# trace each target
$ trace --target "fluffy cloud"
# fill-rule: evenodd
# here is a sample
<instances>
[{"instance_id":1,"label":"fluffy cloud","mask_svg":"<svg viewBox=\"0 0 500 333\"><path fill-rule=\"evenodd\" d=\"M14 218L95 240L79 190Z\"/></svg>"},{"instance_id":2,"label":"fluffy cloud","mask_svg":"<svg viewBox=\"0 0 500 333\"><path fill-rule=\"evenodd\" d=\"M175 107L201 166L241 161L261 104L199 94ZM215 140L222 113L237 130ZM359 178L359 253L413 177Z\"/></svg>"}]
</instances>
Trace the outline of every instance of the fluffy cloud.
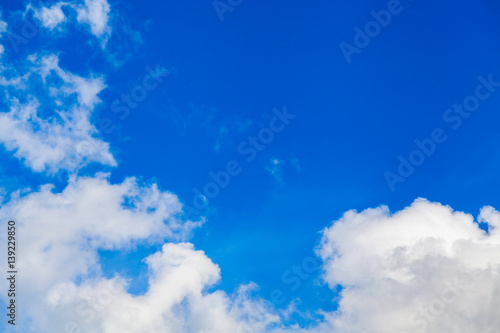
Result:
<instances>
[{"instance_id":1,"label":"fluffy cloud","mask_svg":"<svg viewBox=\"0 0 500 333\"><path fill-rule=\"evenodd\" d=\"M141 185L132 177L119 184L110 184L109 175L100 173L89 177L77 176L80 168L91 162L116 165L108 144L95 137L96 129L90 122L91 114L100 102L98 95L105 87L104 78L92 74L84 77L65 70L56 55L43 56L33 55L15 67L1 67L2 75L0 82L4 89L2 96L6 109L0 112L0 143L33 170L54 173L62 169L72 174L66 187L57 192L52 184L41 186L36 192L28 189L8 194L2 193L1 220L16 219L18 227L18 290L22 290L15 300L19 303L17 327L24 332L214 332L242 332L260 331L279 320L266 302L251 295L256 285L244 285L232 294L208 290L220 280L220 268L190 243L173 243L186 240L193 229L201 225L202 221L195 222L183 219L181 204L175 195L159 190L156 184ZM103 277L98 250L130 251L137 243L165 243L162 250L144 259L149 267L149 287L144 295L133 295L127 291L129 281L118 274L113 278ZM108 24L110 6L106 1L86 0L84 6L76 6L78 22L89 25L93 34L104 40L111 30ZM66 3L58 3L48 8L32 9L45 28L53 29L66 20L62 7ZM6 290L7 279L0 280L0 289ZM1 294L0 303L7 301L6 294ZM1 233L0 242L5 244L5 234Z\"/></svg>"},{"instance_id":2,"label":"fluffy cloud","mask_svg":"<svg viewBox=\"0 0 500 333\"><path fill-rule=\"evenodd\" d=\"M324 279L332 288L340 284L343 288L339 311L323 313L324 321L308 328L282 325L283 313L276 312L266 301L251 296L253 285L243 286L232 295L219 291L209 291L221 278L220 268L190 243L166 243L162 250L144 259L149 267L149 288L143 295L133 295L127 292L127 281L118 275L110 280L99 275L100 268L96 251L100 248L123 249L135 241L182 235L196 225L182 223L176 218L182 207L173 195L159 191L155 186L139 187L133 178L114 186L102 175L96 178L73 179L63 192L54 194L48 186L38 192L12 198L0 211L1 219L17 215L24 238L24 286L35 301L28 311L39 332L62 332L76 330L108 333L120 331L129 332L264 332L281 333L382 332L386 333L441 332L496 332L500 322L494 310L500 305L500 213L489 207L482 208L477 221L488 223L489 233L482 231L471 216L439 204L420 199L402 211L392 214L384 207L357 212L349 211L325 231L318 253L324 260Z\"/></svg>"},{"instance_id":3,"label":"fluffy cloud","mask_svg":"<svg viewBox=\"0 0 500 333\"><path fill-rule=\"evenodd\" d=\"M26 275L32 279L28 283L34 288L43 290L57 280L71 279L89 273L89 269L95 266L97 260L96 249L123 249L140 240L184 239L198 223L180 220L179 215L183 208L174 194L160 191L155 184L148 186L139 186L136 180L131 177L120 184L110 184L104 173L94 178L73 178L62 192L55 193L51 185L43 185L39 191L24 195L14 193L9 201L3 205L0 214L4 220L15 216L21 228L24 255L22 268Z\"/></svg>"},{"instance_id":4,"label":"fluffy cloud","mask_svg":"<svg viewBox=\"0 0 500 333\"><path fill-rule=\"evenodd\" d=\"M16 157L23 160L27 166L38 172L45 171L53 173L61 169L73 171L93 162L114 166L116 162L109 151L109 144L102 141L95 137L97 130L90 122L91 113L100 101L97 95L105 86L102 77L93 77L85 78L71 73L59 67L57 55L38 58L34 56L29 57L33 65L27 74L20 76L12 76L10 80L3 79L0 84L10 88L6 96L10 107L10 111L0 113L0 142L10 151L14 151ZM43 105L53 107L55 112L44 115L39 99L43 99ZM36 86L37 79L42 81Z\"/></svg>"},{"instance_id":5,"label":"fluffy cloud","mask_svg":"<svg viewBox=\"0 0 500 333\"><path fill-rule=\"evenodd\" d=\"M99 38L103 37L107 35L111 32L111 28L108 24L110 8L110 6L106 0L85 0L84 6L77 6L77 18L78 22L88 24L90 27L92 34Z\"/></svg>"},{"instance_id":6,"label":"fluffy cloud","mask_svg":"<svg viewBox=\"0 0 500 333\"><path fill-rule=\"evenodd\" d=\"M75 17L78 23L89 27L91 33L96 37L103 40L103 47L112 30L109 21L110 6L107 0L86 0L82 1L78 1L58 2L49 7L34 7L31 3L27 5L27 10L33 10L35 17L40 21L42 26L50 30L52 30L62 23L67 21L74 22ZM61 7L65 7L68 9L67 16Z\"/></svg>"},{"instance_id":7,"label":"fluffy cloud","mask_svg":"<svg viewBox=\"0 0 500 333\"><path fill-rule=\"evenodd\" d=\"M207 288L215 284L220 278L220 269L201 251L195 250L192 244L186 243L174 244L170 243L164 245L161 251L150 256L146 260L150 268L149 290L143 295L131 295L126 290L126 282L120 278L86 281L79 285L70 282L57 284L46 293L44 307L33 309L31 318L36 318L37 325L41 332L65 332L69 328L86 332L112 333L117 332L139 333L146 332L156 333L170 332L174 333L197 332L252 332L244 329L255 326L255 317L267 312L266 304L260 300L252 299L249 293L251 286L244 286L231 297L220 291L208 292ZM276 321L278 317L271 315L264 315L259 319L261 328L267 324Z\"/></svg>"},{"instance_id":8,"label":"fluffy cloud","mask_svg":"<svg viewBox=\"0 0 500 333\"><path fill-rule=\"evenodd\" d=\"M252 285L243 286L232 296L220 291L210 292L206 290L220 280L220 268L190 243L166 243L160 251L146 258L149 269L149 289L144 295L137 296L127 292L127 281L118 275L111 279L102 277L97 250L102 249L124 249L139 241L160 242L165 239L184 239L198 223L179 220L182 207L175 195L158 190L157 185L139 186L135 179L128 179L120 184L111 184L103 174L93 178L74 178L61 193L55 193L49 184L39 190L25 195L15 194L0 208L0 218L5 220L15 216L22 249L18 268L21 273L18 288L23 291L17 300L22 304L23 316L33 324L33 330L23 327L25 332L71 332L79 329L84 332L236 332L247 327L263 327L278 320L277 316L272 314L265 302L251 296ZM6 286L5 278L0 284L3 290Z\"/></svg>"},{"instance_id":9,"label":"fluffy cloud","mask_svg":"<svg viewBox=\"0 0 500 333\"><path fill-rule=\"evenodd\" d=\"M37 19L41 21L42 25L47 28L52 30L62 22L66 21L66 17L61 7L68 4L63 2L61 3L57 3L49 7L43 7L40 9L34 9L35 14L34 14Z\"/></svg>"},{"instance_id":10,"label":"fluffy cloud","mask_svg":"<svg viewBox=\"0 0 500 333\"><path fill-rule=\"evenodd\" d=\"M331 321L335 331L342 332L472 332L497 332L500 325L500 320L495 310L500 304L500 220L500 214L491 207L483 208L478 220L489 224L488 234L480 229L472 216L459 212L454 212L450 207L418 199L410 207L391 215L387 207L366 210L360 213L350 211L324 231L322 244L318 251L324 261L325 281L332 287L340 284L344 287L339 309Z\"/></svg>"},{"instance_id":11,"label":"fluffy cloud","mask_svg":"<svg viewBox=\"0 0 500 333\"><path fill-rule=\"evenodd\" d=\"M449 332L497 333L500 321L494 310L500 305L500 213L491 207L484 207L476 221L489 224L489 232L484 232L469 214L454 211L449 207L419 199L402 211L392 214L384 207L357 212L350 211L324 231L317 253L323 260L324 280L332 288L343 286L338 312L318 313L324 320L312 327L285 326L282 322L287 313L274 311L268 302L252 296L255 284L244 285L232 294L212 289L221 279L220 268L192 244L174 242L185 241L192 230L202 223L183 220L182 207L176 195L159 190L156 184L141 185L133 177L113 185L105 173L90 177L72 176L64 190L56 192L51 184L32 192L19 191L6 196L0 210L0 220L16 219L19 227L19 281L21 312L25 332L94 332L253 333L262 332L283 333L382 332L386 333ZM116 163L109 149L109 144L96 137L97 131L90 121L92 112L101 102L98 96L105 86L103 77L90 74L84 77L63 69L56 55L40 57L29 57L28 68L21 63L18 69L1 67L0 83L7 108L0 113L0 143L34 171L54 173L63 168L73 174L92 161L113 167ZM129 250L137 243L165 243L161 250L144 259L148 266L148 290L142 295L133 295L127 291L129 281L118 274L112 278L103 277L98 251L102 249ZM109 25L110 7L106 0L85 0L84 4L72 5L78 22L89 26L91 33L104 42L112 31ZM46 8L34 9L35 15L47 29L53 29L67 20L61 2ZM267 170L279 180L283 161L273 159ZM6 31L7 24L0 20L0 34ZM6 279L0 281L0 289L6 290ZM5 235L1 233L0 240L4 243ZM6 301L5 292L0 299Z\"/></svg>"}]
</instances>

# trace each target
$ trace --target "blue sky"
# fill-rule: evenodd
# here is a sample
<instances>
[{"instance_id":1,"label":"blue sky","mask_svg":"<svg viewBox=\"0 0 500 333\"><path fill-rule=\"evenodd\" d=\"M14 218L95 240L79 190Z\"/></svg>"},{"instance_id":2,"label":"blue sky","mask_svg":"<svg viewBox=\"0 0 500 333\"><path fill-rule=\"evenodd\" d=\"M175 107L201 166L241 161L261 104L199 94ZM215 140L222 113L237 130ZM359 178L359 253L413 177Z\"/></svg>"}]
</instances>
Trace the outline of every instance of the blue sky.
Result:
<instances>
[{"instance_id":1,"label":"blue sky","mask_svg":"<svg viewBox=\"0 0 500 333\"><path fill-rule=\"evenodd\" d=\"M210 173L220 173L232 160L241 170L201 209L181 215L180 220L205 221L179 237L149 235L124 246L95 246L99 276L106 280L118 275L129 279L128 292L132 295L145 295L151 287L150 268L143 259L161 250L164 243L190 242L221 268L221 279L209 288L232 295L240 286L252 282L259 287L252 295L283 312L293 299L299 300L295 314L275 325L300 325L306 327L328 322L318 311L334 313L342 296L341 278L331 280L326 245L331 240L324 231L347 212L388 205L390 214L404 209L421 197L476 217L484 206L500 207L499 179L500 63L498 4L491 2L455 1L428 2L424 1L289 2L207 1L203 3L175 2L121 2L91 0L70 2L40 1L1 4L2 20L7 24L1 36L2 78L9 79L31 71L48 56L56 55L59 70L93 82L94 91L79 90L79 80L67 79L55 69L47 84L62 89L60 102L64 107L88 110L88 138L101 148L83 157L89 151L78 152L75 163L66 161L73 154L67 146L56 152L66 156L36 167L35 151L23 153L23 136L1 136L1 186L4 190L4 214L16 212L12 193L20 189L27 198L44 184L54 184L54 193L60 193L75 179L96 177L99 172L108 173L109 184L121 184L131 176L147 187L155 183L161 193L174 193L187 211L197 198L193 189L203 190L212 180ZM3 84L2 114L13 108L13 96L23 100L30 93L41 103L36 112L43 119L58 117L56 99L41 76L27 80L25 86ZM269 132L271 122L284 125L249 162L241 150L249 139ZM319 266L306 278L300 278L300 287L291 291L292 282L283 277L295 265L302 265L306 258L313 258ZM364 36L366 45L356 45L358 27L362 32L380 11L390 14L390 21ZM387 174L398 175L402 156L405 162L416 156L424 159L403 180L390 184ZM26 21L41 24L37 33L16 46L13 37L22 35ZM428 154L414 142L431 142L436 128L443 142L433 142ZM55 133L36 126L30 127L42 142ZM287 301L276 305L270 294L277 289L284 291ZM468 100L476 111L447 111ZM68 280L76 283L93 275L68 273ZM63 17L42 15L44 7L63 12ZM342 50L342 42L358 49L348 56ZM286 121L274 119L283 112L293 115ZM71 145L77 150L83 139L79 136ZM124 209L134 209L136 203L123 202ZM487 231L489 221L485 218L479 226ZM74 90L64 93L64 85L74 85ZM90 94L88 105L81 101Z\"/></svg>"}]
</instances>

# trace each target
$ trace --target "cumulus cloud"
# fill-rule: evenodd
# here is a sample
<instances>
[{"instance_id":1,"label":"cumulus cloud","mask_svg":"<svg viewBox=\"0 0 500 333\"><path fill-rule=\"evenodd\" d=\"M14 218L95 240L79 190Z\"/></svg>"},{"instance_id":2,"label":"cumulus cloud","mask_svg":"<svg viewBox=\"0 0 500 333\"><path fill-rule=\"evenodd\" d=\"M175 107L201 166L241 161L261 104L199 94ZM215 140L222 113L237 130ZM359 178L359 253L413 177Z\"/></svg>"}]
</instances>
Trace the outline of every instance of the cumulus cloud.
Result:
<instances>
[{"instance_id":1,"label":"cumulus cloud","mask_svg":"<svg viewBox=\"0 0 500 333\"><path fill-rule=\"evenodd\" d=\"M24 322L31 321L33 329L23 328L26 332L62 332L79 329L84 332L236 332L249 327L264 327L277 321L279 316L271 313L267 302L251 296L255 285L244 285L232 295L207 289L220 281L220 268L190 243L166 243L160 251L144 259L149 267L149 288L144 295L132 295L127 290L127 280L117 274L114 278L102 277L97 250L102 249L127 249L135 242L160 242L166 239L184 239L200 222L181 221L182 206L173 194L161 191L154 185L140 186L135 179L126 179L122 184L111 184L104 173L96 177L74 178L62 192L55 192L50 184L37 191L22 195L15 192L0 210L0 218L5 220L15 216L22 249L18 266L20 272L18 289L23 291L17 300L22 305ZM5 278L0 284L2 288L6 287Z\"/></svg>"},{"instance_id":2,"label":"cumulus cloud","mask_svg":"<svg viewBox=\"0 0 500 333\"><path fill-rule=\"evenodd\" d=\"M103 77L94 77L84 78L65 70L58 65L58 56L52 55L40 58L35 56L29 57L33 64L28 73L22 76L13 76L10 80L3 79L0 84L13 88L6 96L10 109L9 111L0 113L0 142L10 151L14 151L17 158L22 159L27 166L38 172L45 171L52 173L62 169L70 171L76 170L92 162L96 162L106 165L115 166L116 162L109 150L109 144L95 137L97 130L90 122L91 113L100 101L98 95L101 90L105 88ZM43 99L43 105L52 105L54 111L44 117L39 99ZM42 82L42 88L35 86L37 76Z\"/></svg>"},{"instance_id":3,"label":"cumulus cloud","mask_svg":"<svg viewBox=\"0 0 500 333\"><path fill-rule=\"evenodd\" d=\"M32 311L42 332L62 332L69 326L84 332L108 333L119 332L141 333L146 332L156 333L170 332L174 333L197 332L251 332L243 329L257 325L254 318L258 317L261 328L277 320L275 315L260 315L267 311L266 304L262 301L251 297L249 293L252 286L243 286L231 297L221 291L207 292L208 288L220 280L220 269L202 251L196 250L191 243L167 244L163 245L162 250L145 259L150 268L149 289L144 295L131 295L126 290L126 282L120 278L86 281L79 285L69 282L57 284L46 295L44 307Z\"/></svg>"},{"instance_id":4,"label":"cumulus cloud","mask_svg":"<svg viewBox=\"0 0 500 333\"><path fill-rule=\"evenodd\" d=\"M243 285L232 294L213 289L221 279L221 270L204 252L185 242L192 231L203 223L183 219L182 205L174 194L160 190L156 184L140 184L134 177L117 184L111 183L107 174L100 173L92 177L71 176L66 187L58 193L50 183L34 191L1 192L0 220L16 219L19 229L19 288L20 318L31 326L22 329L26 332L93 332L254 333L261 332L284 333L368 332L372 333L465 332L497 333L500 322L495 310L500 306L500 213L490 206L482 208L476 222L471 215L454 211L450 207L420 199L402 211L392 214L387 207L348 212L324 231L317 253L323 260L324 281L333 289L340 285L342 289L338 311L314 314L324 320L310 327L282 324L287 312L279 312L263 299L253 296L254 284ZM16 69L0 66L0 82L6 107L0 114L0 143L34 171L54 173L62 169L74 174L91 161L115 167L116 162L109 150L109 144L96 137L97 131L90 121L92 113L101 102L98 94L106 87L102 76L91 74L82 77L61 67L57 55L33 56L28 59L28 67L21 65ZM140 296L128 292L129 281L118 273L112 278L103 276L98 250L128 250L138 243L164 244L161 250L144 259L149 268L147 291ZM85 0L84 4L72 5L78 22L89 26L91 33L105 43L110 33L110 6L106 0ZM34 10L37 17L47 29L54 29L67 20L62 8L67 3L62 2ZM265 168L277 181L281 181L285 160L273 158ZM7 24L0 20L0 35L7 30ZM478 222L487 223L488 233L478 227ZM297 160L288 159L290 163L299 169ZM5 291L7 281L2 279L0 286ZM1 293L0 300L6 302L6 293ZM0 240L6 241L2 232Z\"/></svg>"},{"instance_id":5,"label":"cumulus cloud","mask_svg":"<svg viewBox=\"0 0 500 333\"><path fill-rule=\"evenodd\" d=\"M496 332L500 322L495 312L500 298L500 214L490 206L482 209L477 221L489 224L489 232L479 229L472 216L439 204L420 199L404 210L391 214L386 206L361 212L349 211L324 232L318 252L324 262L324 279L333 288L340 284L343 288L338 311L318 313L324 320L310 327L283 324L284 313L272 309L268 302L252 296L253 284L241 286L233 295L212 289L221 278L221 269L191 243L166 243L160 251L147 257L149 287L143 295L134 295L127 292L128 281L119 275L107 279L99 275L100 267L96 251L100 248L124 249L134 241L181 235L183 229L190 230L197 225L181 223L177 218L182 207L175 196L158 190L155 186L141 187L133 178L116 185L111 185L103 174L95 178L73 179L64 191L55 194L48 185L35 193L13 197L0 211L0 217L19 216L24 240L24 281L29 287L23 286L36 301L27 309L39 332L59 332L69 328L95 332L241 332L303 333L360 332L408 333L419 332Z\"/></svg>"},{"instance_id":6,"label":"cumulus cloud","mask_svg":"<svg viewBox=\"0 0 500 333\"><path fill-rule=\"evenodd\" d=\"M53 185L43 185L39 191L23 195L15 192L7 203L3 204L0 214L4 219L15 217L19 224L23 240L23 270L25 275L30 278L29 284L34 288L43 290L57 280L69 279L89 273L89 269L95 265L97 260L96 249L123 249L140 240L184 239L199 223L187 221L183 222L179 217L182 207L175 195L159 190L155 183L149 186L141 185L133 178L126 179L122 184L111 184L104 173L92 178L72 178L66 188L60 193L53 191Z\"/></svg>"},{"instance_id":7,"label":"cumulus cloud","mask_svg":"<svg viewBox=\"0 0 500 333\"><path fill-rule=\"evenodd\" d=\"M85 0L84 5L76 7L77 13L77 18L78 22L88 24L90 28L92 34L99 38L105 37L107 35L111 32L111 28L108 24L110 8L110 6L106 0Z\"/></svg>"},{"instance_id":8,"label":"cumulus cloud","mask_svg":"<svg viewBox=\"0 0 500 333\"><path fill-rule=\"evenodd\" d=\"M409 207L392 215L386 206L361 212L349 211L325 231L318 253L324 260L325 281L332 287L340 284L343 288L339 309L330 320L335 332L437 332L497 332L500 325L500 319L495 311L500 305L500 229L500 214L491 207L483 208L478 218L479 222L487 222L490 228L488 233L480 229L472 216L461 212L456 212L447 206L418 199Z\"/></svg>"},{"instance_id":9,"label":"cumulus cloud","mask_svg":"<svg viewBox=\"0 0 500 333\"><path fill-rule=\"evenodd\" d=\"M54 4L50 7L43 7L40 9L34 9L34 15L42 24L45 27L52 30L61 23L66 21L66 16L62 10L62 6L67 5L67 3L62 2Z\"/></svg>"},{"instance_id":10,"label":"cumulus cloud","mask_svg":"<svg viewBox=\"0 0 500 333\"><path fill-rule=\"evenodd\" d=\"M79 169L92 161L116 166L108 144L95 137L96 129L90 122L91 113L100 102L98 95L105 87L103 77L90 74L84 77L63 69L56 55L40 56L34 54L14 67L1 67L2 100L6 106L0 113L0 143L33 170L54 173L62 169L72 174L66 187L58 192L50 183L36 190L26 189L11 193L1 192L0 220L17 220L18 263L17 289L23 291L15 297L18 307L18 327L24 332L215 332L240 332L261 331L280 320L267 302L253 295L254 284L243 285L231 294L211 289L221 278L220 268L191 243L176 243L187 239L192 230L204 222L185 220L179 199L171 193L159 190L157 184L143 185L131 177L118 184L110 183L109 173L86 177L77 176ZM129 251L138 243L164 244L162 250L146 258L149 287L144 295L134 295L128 292L129 281L118 273L112 278L104 277L100 263L99 250ZM77 6L77 20L90 26L91 32L99 38L106 38L111 30L108 25L110 6L105 0L86 0L84 6ZM59 3L47 8L32 9L45 28L53 29L67 20L61 8L66 3ZM7 279L0 281L0 289L6 290ZM0 301L7 303L6 294L1 294ZM0 241L5 244L5 233L0 233Z\"/></svg>"}]
</instances>

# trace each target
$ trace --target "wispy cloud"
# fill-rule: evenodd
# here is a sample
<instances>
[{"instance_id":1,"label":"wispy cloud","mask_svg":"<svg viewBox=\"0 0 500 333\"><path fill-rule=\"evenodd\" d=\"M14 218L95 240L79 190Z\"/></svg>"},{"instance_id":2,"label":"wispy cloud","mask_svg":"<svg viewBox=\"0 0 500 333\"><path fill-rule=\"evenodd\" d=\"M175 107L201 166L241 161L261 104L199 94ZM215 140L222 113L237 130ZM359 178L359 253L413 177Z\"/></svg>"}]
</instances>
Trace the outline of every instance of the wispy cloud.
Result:
<instances>
[{"instance_id":1,"label":"wispy cloud","mask_svg":"<svg viewBox=\"0 0 500 333\"><path fill-rule=\"evenodd\" d=\"M28 72L24 77L15 74L10 80L1 82L9 89L6 97L9 111L0 113L0 141L9 151L13 151L16 157L24 161L27 166L38 172L47 172L52 174L61 169L71 171L76 170L92 162L96 162L112 166L117 165L109 150L109 144L93 136L97 131L90 121L91 114L94 108L100 101L98 94L105 87L102 77L94 77L84 78L65 70L59 66L57 56L40 57L33 56L29 58L32 65L27 68ZM41 100L48 105L53 103L54 113L44 116L42 109ZM37 78L43 84L37 84ZM26 82L26 76L31 78Z\"/></svg>"},{"instance_id":2,"label":"wispy cloud","mask_svg":"<svg viewBox=\"0 0 500 333\"><path fill-rule=\"evenodd\" d=\"M282 161L276 158L271 158L271 159L268 163L268 164L265 168L265 170L269 172L275 180L276 182L280 183L283 181L282 176Z\"/></svg>"},{"instance_id":3,"label":"wispy cloud","mask_svg":"<svg viewBox=\"0 0 500 333\"><path fill-rule=\"evenodd\" d=\"M278 183L283 183L285 175L297 174L301 172L301 167L299 163L299 159L293 156L284 159L280 159L276 157L271 158L266 164L265 169L274 179ZM293 173L290 171L293 170Z\"/></svg>"},{"instance_id":4,"label":"wispy cloud","mask_svg":"<svg viewBox=\"0 0 500 333\"><path fill-rule=\"evenodd\" d=\"M34 9L34 16L41 22L43 26L51 30L55 28L60 24L66 21L66 17L61 7L69 4L65 2L61 2L53 5L49 7L45 7L39 8Z\"/></svg>"},{"instance_id":5,"label":"wispy cloud","mask_svg":"<svg viewBox=\"0 0 500 333\"><path fill-rule=\"evenodd\" d=\"M104 40L104 44L107 37L111 33L112 29L108 24L109 19L110 7L109 3L105 0L85 0L83 6L76 6L77 14L77 18L78 22L88 24L90 28L91 33L97 37Z\"/></svg>"}]
</instances>

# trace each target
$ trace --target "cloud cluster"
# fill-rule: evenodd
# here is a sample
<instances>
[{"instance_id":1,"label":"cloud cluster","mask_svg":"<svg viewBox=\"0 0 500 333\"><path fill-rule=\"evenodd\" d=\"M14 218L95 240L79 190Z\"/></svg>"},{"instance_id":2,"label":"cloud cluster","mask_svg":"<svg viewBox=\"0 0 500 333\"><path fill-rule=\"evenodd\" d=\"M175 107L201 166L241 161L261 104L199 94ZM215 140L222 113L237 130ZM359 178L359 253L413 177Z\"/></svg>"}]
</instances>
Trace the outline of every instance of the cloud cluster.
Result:
<instances>
[{"instance_id":1,"label":"cloud cluster","mask_svg":"<svg viewBox=\"0 0 500 333\"><path fill-rule=\"evenodd\" d=\"M208 291L220 278L220 269L201 251L196 251L191 243L165 243L162 250L144 259L149 267L149 289L143 296L132 295L127 290L127 281L117 273L116 277L109 279L102 276L98 253L99 249L126 250L138 242L186 239L192 229L199 226L200 222L182 221L182 205L173 194L160 191L155 184L148 186L140 186L135 179L127 179L121 184L110 184L105 174L99 174L95 177L73 178L62 192L56 194L51 185L42 186L39 191L22 195L16 191L0 210L0 218L5 220L15 216L18 226L18 233L22 244L21 259L19 264L21 293L18 302L34 326L32 330L24 326L25 332L71 332L77 329L86 332L235 332L242 323L255 325L257 317L261 326L277 321L278 317L272 314L265 302L251 296L252 286L243 286L232 296L220 291ZM0 283L2 289L6 287L6 281Z\"/></svg>"},{"instance_id":2,"label":"cloud cluster","mask_svg":"<svg viewBox=\"0 0 500 333\"><path fill-rule=\"evenodd\" d=\"M98 131L90 120L95 109L102 102L98 96L105 87L104 76L91 73L85 77L71 72L60 66L58 56L47 51L42 51L23 59L7 57L0 58L0 85L3 89L0 99L4 102L0 109L0 143L33 171L54 174L61 170L73 173L91 163L98 163L109 166L116 166L116 162L107 143L97 137ZM86 0L82 1L57 2L49 6L42 6L29 3L23 17L25 23L19 31L9 31L7 23L0 19L0 36L6 33L15 54L18 54L20 47L39 35L38 30L45 27L50 35L61 36L52 32L56 27L61 31L61 24L69 20L88 26L93 35L105 44L112 30L109 24L111 7L106 0ZM39 22L40 26L28 20L26 16L30 10ZM0 57L4 52L4 46L0 45Z\"/></svg>"},{"instance_id":3,"label":"cloud cluster","mask_svg":"<svg viewBox=\"0 0 500 333\"><path fill-rule=\"evenodd\" d=\"M409 207L392 215L386 206L361 212L349 211L325 231L318 253L324 260L324 279L332 287L339 285L344 287L339 309L332 320L334 331L343 332L497 332L500 322L495 310L500 304L500 214L491 207L483 207L477 221L488 223L489 233L479 228L471 215L453 211L450 207L418 199Z\"/></svg>"},{"instance_id":4,"label":"cloud cluster","mask_svg":"<svg viewBox=\"0 0 500 333\"><path fill-rule=\"evenodd\" d=\"M66 21L66 17L61 7L68 4L64 2L54 4L50 7L43 7L39 9L34 9L34 16L40 21L43 26L51 30L60 24Z\"/></svg>"},{"instance_id":5,"label":"cloud cluster","mask_svg":"<svg viewBox=\"0 0 500 333\"><path fill-rule=\"evenodd\" d=\"M150 269L149 290L143 295L135 296L126 292L124 283L118 279L100 281L77 286L71 283L61 284L51 289L48 306L50 313L60 319L46 323L42 326L49 332L63 332L68 325L86 332L101 332L106 333L119 332L142 333L140 332L162 333L167 331L172 333L199 332L237 332L241 323L250 321L248 314L253 312L260 315L259 308L266 306L262 301L250 299L248 286L243 287L231 298L221 291L207 292L207 288L211 286L220 279L220 269L201 251L195 250L192 244L185 243L165 244L161 252L155 253L146 259ZM277 318L270 315L262 319L266 322L271 322Z\"/></svg>"},{"instance_id":6,"label":"cloud cluster","mask_svg":"<svg viewBox=\"0 0 500 333\"><path fill-rule=\"evenodd\" d=\"M96 128L91 122L92 111L102 102L97 95L106 87L103 76L91 74L85 77L71 72L60 66L58 55L32 54L16 66L1 65L4 108L0 113L0 143L33 171L53 174L61 170L67 170L71 176L66 187L58 192L52 184L43 185L38 190L24 189L5 195L0 210L0 220L17 220L18 236L18 289L22 291L15 300L21 304L18 323L24 332L145 332L235 332L245 327L263 327L278 320L263 300L252 296L253 285L243 285L233 295L207 290L220 280L220 269L201 251L196 251L191 243L175 243L189 238L190 232L204 222L185 220L181 203L175 195L159 190L156 184L142 185L133 177L115 185L109 181L109 174L98 173L87 177L78 175L82 167L92 162L115 166L116 162L109 150L109 144L96 137ZM144 259L149 267L149 286L145 295L137 296L128 292L128 282L118 271L113 279L103 276L98 250L129 251L138 243L164 244L162 250ZM63 10L66 5L76 10L76 21L89 25L92 34L105 41L112 29L108 26L110 7L106 0L85 0L84 4L60 2L48 7L27 6L44 28L53 30L69 19ZM0 33L6 31L8 25L1 21ZM0 283L2 291L7 286L5 278ZM7 297L3 293L1 298L4 303ZM2 244L7 239L1 233Z\"/></svg>"},{"instance_id":7,"label":"cloud cluster","mask_svg":"<svg viewBox=\"0 0 500 333\"><path fill-rule=\"evenodd\" d=\"M110 12L111 8L107 0L86 0L82 1L64 1L55 3L50 6L44 6L38 7L34 6L30 3L26 10L32 9L34 13L35 18L39 20L42 26L50 30L52 30L64 22L68 21L68 17L62 9L63 7L68 9L69 17L74 19L76 13L76 22L83 25L88 26L92 34L99 39L103 39L104 45L107 37L111 34L112 29L109 23L110 17ZM71 13L70 9L74 10Z\"/></svg>"},{"instance_id":8,"label":"cloud cluster","mask_svg":"<svg viewBox=\"0 0 500 333\"><path fill-rule=\"evenodd\" d=\"M176 240L185 239L193 228L198 227L200 222L181 221L182 206L175 195L159 190L156 184L140 186L135 179L129 178L120 184L110 184L106 174L98 174L94 177L83 177L73 178L62 192L55 193L51 184L42 186L39 191L22 195L18 192L13 193L9 201L3 204L0 213L3 219L15 218L21 229L24 255L22 271L31 278L29 284L34 288L43 290L57 279L70 279L87 274L97 261L96 253L97 249L124 249L141 240L158 241L166 239Z\"/></svg>"},{"instance_id":9,"label":"cloud cluster","mask_svg":"<svg viewBox=\"0 0 500 333\"><path fill-rule=\"evenodd\" d=\"M91 114L95 107L100 101L98 94L105 86L102 77L94 77L84 78L63 69L58 65L58 56L52 55L39 58L35 56L29 57L32 64L26 74L14 76L10 79L0 81L3 86L9 88L6 97L10 107L9 112L0 112L0 141L8 151L12 151L17 158L22 159L27 166L38 172L46 171L52 173L62 170L74 171L92 162L96 162L106 165L115 166L116 162L109 150L109 144L96 137L97 130L90 120ZM54 108L53 112L43 112L42 104ZM36 85L37 79L41 83Z\"/></svg>"},{"instance_id":10,"label":"cloud cluster","mask_svg":"<svg viewBox=\"0 0 500 333\"><path fill-rule=\"evenodd\" d=\"M98 249L126 249L138 242L185 238L199 223L180 220L182 206L173 194L161 191L154 185L140 186L135 179L127 179L121 184L112 185L103 173L95 177L74 178L62 192L56 194L49 185L26 195L15 193L0 211L0 218L16 217L23 236L23 289L32 302L25 308L39 332L61 332L76 330L98 332L270 332L274 333L379 332L495 332L500 323L495 311L500 298L500 213L489 206L482 209L477 221L489 224L489 232L482 231L471 215L453 211L450 207L420 199L404 210L391 214L386 206L361 212L349 211L325 231L318 252L324 262L324 280L333 288L340 284L343 288L338 311L320 314L324 320L310 327L289 326L283 325L284 313L274 310L266 301L251 296L253 285L243 286L232 295L211 289L221 278L220 268L190 243L166 243L161 250L144 259L149 267L149 287L143 295L132 295L127 290L128 282L118 274L113 278L104 278L100 272Z\"/></svg>"},{"instance_id":11,"label":"cloud cluster","mask_svg":"<svg viewBox=\"0 0 500 333\"><path fill-rule=\"evenodd\" d=\"M71 175L65 188L57 192L52 184L7 194L2 200L0 220L16 219L19 227L19 286L24 332L92 332L255 333L260 332L283 333L382 332L386 333L449 332L497 332L500 322L495 310L500 304L500 213L491 207L483 207L476 222L471 215L454 211L450 207L420 199L402 211L392 214L385 206L360 212L350 211L324 231L317 253L323 260L324 281L332 288L343 286L338 311L316 313L323 320L308 327L283 324L293 308L279 312L263 299L253 296L254 284L242 285L232 295L214 288L221 278L220 267L188 241L191 232L204 222L185 220L183 206L174 194L160 190L156 184L142 184L132 177L114 185L106 173L80 176L81 168L93 162L106 166L117 166L108 144L97 137L97 130L91 122L92 113L101 102L98 94L106 88L104 77L91 73L83 77L60 67L58 55L34 54L16 68L0 63L2 98L6 107L0 111L0 143L34 172L54 173L66 169ZM49 7L33 7L35 17L50 31L68 21L66 6L73 10L73 19L89 27L92 34L105 43L111 32L109 3L105 0L87 0L76 2L58 2ZM147 292L136 296L128 291L130 281L118 272L112 278L103 276L98 250L131 250L137 243L164 244L161 250L144 259L149 268ZM284 160L272 159L268 171L279 180ZM7 24L0 20L0 35L8 30ZM487 223L488 233L478 227L478 222ZM2 291L7 286L5 279L0 282ZM288 160L299 170L296 160ZM0 299L5 302L7 296L2 292Z\"/></svg>"},{"instance_id":12,"label":"cloud cluster","mask_svg":"<svg viewBox=\"0 0 500 333\"><path fill-rule=\"evenodd\" d=\"M83 6L77 6L77 18L78 22L88 24L90 28L93 35L100 38L111 33L111 28L108 24L110 8L110 6L106 0L85 0Z\"/></svg>"}]
</instances>

